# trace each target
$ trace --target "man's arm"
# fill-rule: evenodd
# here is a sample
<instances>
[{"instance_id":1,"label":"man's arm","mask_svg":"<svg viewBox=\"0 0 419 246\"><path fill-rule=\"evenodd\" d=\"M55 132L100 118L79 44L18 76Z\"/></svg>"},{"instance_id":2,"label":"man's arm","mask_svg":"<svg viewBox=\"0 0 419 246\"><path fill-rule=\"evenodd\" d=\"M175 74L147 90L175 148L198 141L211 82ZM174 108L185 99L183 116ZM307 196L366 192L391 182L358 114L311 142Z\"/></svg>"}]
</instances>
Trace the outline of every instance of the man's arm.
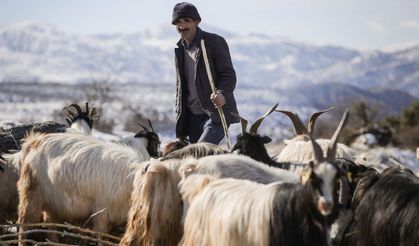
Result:
<instances>
[{"instance_id":1,"label":"man's arm","mask_svg":"<svg viewBox=\"0 0 419 246\"><path fill-rule=\"evenodd\" d=\"M217 76L217 90L218 94L221 93L225 97L225 101L229 101L229 99L233 96L233 92L235 88L236 82L236 74L232 63L228 45L224 38L219 37L214 40L215 43L213 47L214 47L214 69Z\"/></svg>"}]
</instances>

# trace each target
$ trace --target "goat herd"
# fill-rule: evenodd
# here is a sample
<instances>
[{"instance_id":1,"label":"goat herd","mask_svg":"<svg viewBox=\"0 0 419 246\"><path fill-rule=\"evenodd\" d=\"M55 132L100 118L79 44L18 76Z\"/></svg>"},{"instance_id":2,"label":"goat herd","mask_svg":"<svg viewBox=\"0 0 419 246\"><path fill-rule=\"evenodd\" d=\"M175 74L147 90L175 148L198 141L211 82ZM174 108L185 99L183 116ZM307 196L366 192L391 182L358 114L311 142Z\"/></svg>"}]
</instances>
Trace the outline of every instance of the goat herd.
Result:
<instances>
[{"instance_id":1,"label":"goat herd","mask_svg":"<svg viewBox=\"0 0 419 246\"><path fill-rule=\"evenodd\" d=\"M226 245L230 246L261 245L355 245L370 246L397 245L410 246L419 245L419 177L410 170L402 166L392 166L381 172L374 169L374 165L368 166L355 163L357 151L336 141L347 120L348 115L346 111L331 139L313 139L312 134L316 118L330 109L312 114L307 128L295 113L277 109L277 104L247 129L248 121L241 117L242 131L233 149L229 150L207 143L187 144L181 141L175 141L166 145L159 156L159 137L150 125L134 136L115 141L106 141L90 135L96 113L94 108L83 111L76 103L67 107L69 128L63 133L43 133L29 132L22 141L20 151L13 153L3 150L1 155L0 176L0 223L17 220L19 226L19 245L27 243L26 224L41 222L68 222L76 224L91 218L93 230L101 232L110 232L114 226L126 225L120 245ZM256 133L264 119L274 111L284 113L292 120L297 136L288 142L282 151L275 157L269 156L264 144L272 140L268 137ZM47 235L49 241L59 242L58 235Z\"/></svg>"}]
</instances>

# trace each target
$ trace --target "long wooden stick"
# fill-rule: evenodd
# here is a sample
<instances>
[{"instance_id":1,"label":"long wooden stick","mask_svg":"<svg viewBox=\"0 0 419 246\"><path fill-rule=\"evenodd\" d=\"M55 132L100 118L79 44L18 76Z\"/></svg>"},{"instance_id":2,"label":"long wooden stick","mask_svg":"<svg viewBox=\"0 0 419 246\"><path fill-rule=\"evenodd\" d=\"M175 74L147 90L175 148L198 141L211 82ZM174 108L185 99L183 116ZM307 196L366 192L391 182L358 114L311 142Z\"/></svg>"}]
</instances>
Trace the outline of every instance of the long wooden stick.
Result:
<instances>
[{"instance_id":1,"label":"long wooden stick","mask_svg":"<svg viewBox=\"0 0 419 246\"><path fill-rule=\"evenodd\" d=\"M216 89L212 75L209 64L206 48L205 44L204 39L201 39L201 47L203 52L203 56L209 81L211 86L212 91L215 95L216 92ZM231 149L231 144L228 132L228 129L224 113L222 109L222 107L217 107L218 112L220 116L221 121L223 126L225 136L227 140L227 145L228 149Z\"/></svg>"}]
</instances>

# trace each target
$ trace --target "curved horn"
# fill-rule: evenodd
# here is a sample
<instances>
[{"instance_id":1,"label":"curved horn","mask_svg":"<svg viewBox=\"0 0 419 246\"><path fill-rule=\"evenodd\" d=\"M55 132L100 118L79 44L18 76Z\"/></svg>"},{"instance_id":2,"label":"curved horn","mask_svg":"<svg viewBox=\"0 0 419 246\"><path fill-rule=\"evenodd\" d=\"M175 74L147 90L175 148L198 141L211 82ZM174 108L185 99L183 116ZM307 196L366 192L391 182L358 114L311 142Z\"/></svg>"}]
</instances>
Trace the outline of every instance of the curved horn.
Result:
<instances>
[{"instance_id":1,"label":"curved horn","mask_svg":"<svg viewBox=\"0 0 419 246\"><path fill-rule=\"evenodd\" d=\"M275 110L278 105L278 103L276 104L268 111L261 117L256 120L251 126L249 131L250 133L254 133L256 134L259 127L265 118L269 115Z\"/></svg>"},{"instance_id":2,"label":"curved horn","mask_svg":"<svg viewBox=\"0 0 419 246\"><path fill-rule=\"evenodd\" d=\"M148 119L148 122L153 133L154 132L155 132L152 126L150 119Z\"/></svg>"},{"instance_id":3,"label":"curved horn","mask_svg":"<svg viewBox=\"0 0 419 246\"><path fill-rule=\"evenodd\" d=\"M315 125L315 123L317 119L320 115L333 109L334 109L334 107L330 107L330 108L320 111L313 113L310 118L309 121L307 129L308 129L308 132L312 133Z\"/></svg>"},{"instance_id":4,"label":"curved horn","mask_svg":"<svg viewBox=\"0 0 419 246\"><path fill-rule=\"evenodd\" d=\"M73 125L72 124L72 118L68 117L65 118L65 119L69 126Z\"/></svg>"},{"instance_id":5,"label":"curved horn","mask_svg":"<svg viewBox=\"0 0 419 246\"><path fill-rule=\"evenodd\" d=\"M70 107L74 107L77 111L78 114L81 115L83 114L82 110L78 104L72 104L67 106L63 109L66 109Z\"/></svg>"},{"instance_id":6,"label":"curved horn","mask_svg":"<svg viewBox=\"0 0 419 246\"><path fill-rule=\"evenodd\" d=\"M149 131L149 129L139 122L136 123L141 126L144 130Z\"/></svg>"},{"instance_id":7,"label":"curved horn","mask_svg":"<svg viewBox=\"0 0 419 246\"><path fill-rule=\"evenodd\" d=\"M232 112L231 114L235 117L240 119L242 130L242 135L243 137L246 132L246 130L248 123L248 121L244 118L239 115L239 114Z\"/></svg>"},{"instance_id":8,"label":"curved horn","mask_svg":"<svg viewBox=\"0 0 419 246\"><path fill-rule=\"evenodd\" d=\"M301 121L296 113L290 111L282 110L275 110L276 112L280 112L288 116L291 120L294 126L294 127L296 134L297 135L301 135L305 134L308 135L309 133Z\"/></svg>"},{"instance_id":9,"label":"curved horn","mask_svg":"<svg viewBox=\"0 0 419 246\"><path fill-rule=\"evenodd\" d=\"M337 139L340 132L346 123L348 118L349 113L348 110L345 110L345 111L340 122L331 139L330 140L327 152L327 156L326 158L330 161L334 160L335 158L336 149L337 143Z\"/></svg>"}]
</instances>

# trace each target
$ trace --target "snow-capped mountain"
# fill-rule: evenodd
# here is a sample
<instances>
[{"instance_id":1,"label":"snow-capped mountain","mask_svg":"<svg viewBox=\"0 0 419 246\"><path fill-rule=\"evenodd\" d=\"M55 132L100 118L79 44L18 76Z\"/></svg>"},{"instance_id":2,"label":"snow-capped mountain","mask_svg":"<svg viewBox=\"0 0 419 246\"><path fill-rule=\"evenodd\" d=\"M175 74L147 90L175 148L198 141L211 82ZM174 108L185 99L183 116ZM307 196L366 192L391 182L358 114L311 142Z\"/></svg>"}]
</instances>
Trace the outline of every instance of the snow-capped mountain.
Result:
<instances>
[{"instance_id":1,"label":"snow-capped mountain","mask_svg":"<svg viewBox=\"0 0 419 246\"><path fill-rule=\"evenodd\" d=\"M0 81L28 81L68 83L86 83L100 79L107 79L116 82L159 83L174 83L173 49L178 39L178 33L170 26L134 33L121 33L86 36L68 33L54 26L38 22L23 22L0 28ZM397 89L406 92L415 97L419 98L419 45L401 50L390 52L375 51L364 53L355 50L332 46L317 46L290 40L286 38L273 37L257 34L242 36L204 25L203 29L220 33L228 40L238 77L238 85L259 86L282 89L301 88L314 84L339 83L353 86L365 90Z\"/></svg>"},{"instance_id":2,"label":"snow-capped mountain","mask_svg":"<svg viewBox=\"0 0 419 246\"><path fill-rule=\"evenodd\" d=\"M51 120L51 113L69 103L86 100L86 88L82 87L96 82L113 86L112 91L115 95L115 101L106 106L111 113L102 117L115 119L114 123L122 128L123 120L129 117L124 113L124 107L135 105L140 110L161 114L163 118L174 121L174 86L175 74L173 49L179 37L173 27L169 26L133 33L123 33L103 34L87 36L67 32L50 24L28 21L0 27L0 120L27 121ZM250 120L256 119L275 103L279 103L280 108L297 111L304 119L315 111L333 106L346 106L355 101L365 101L376 107L381 107L382 114L396 114L419 98L419 45L390 52L379 51L365 52L334 46L318 46L294 41L284 37L271 37L259 34L239 35L209 26L202 26L204 30L221 34L228 40L238 80L235 93L240 113ZM287 135L279 126L289 123L287 119L276 116L277 120L265 124L265 130L280 136Z\"/></svg>"}]
</instances>

